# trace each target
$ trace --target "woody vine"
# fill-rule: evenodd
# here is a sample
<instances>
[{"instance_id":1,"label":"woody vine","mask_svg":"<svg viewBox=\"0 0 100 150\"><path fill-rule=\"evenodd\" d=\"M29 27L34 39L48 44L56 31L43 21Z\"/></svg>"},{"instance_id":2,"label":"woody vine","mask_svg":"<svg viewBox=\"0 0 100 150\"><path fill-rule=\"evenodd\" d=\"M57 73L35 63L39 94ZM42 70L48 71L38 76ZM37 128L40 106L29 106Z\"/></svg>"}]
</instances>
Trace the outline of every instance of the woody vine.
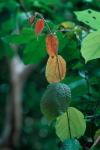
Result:
<instances>
[{"instance_id":1,"label":"woody vine","mask_svg":"<svg viewBox=\"0 0 100 150\"><path fill-rule=\"evenodd\" d=\"M45 73L46 78L49 83L49 84L42 98L40 106L41 106L41 110L43 114L46 118L47 119L49 124L53 122L51 121L55 121L55 128L57 136L59 137L62 142L63 142L67 139L73 139L81 137L84 133L86 128L86 123L84 117L84 115L77 109L73 107L70 107L71 95L71 91L67 84L62 83L62 81L64 78L66 74L66 67L67 69L66 63L63 57L58 54L59 52L59 42L57 37L55 33L52 33L49 26L46 21L42 16L42 15L38 13L34 13L36 14L30 18L29 21L30 24L33 25L36 18L36 17L40 17L40 19L38 19L35 25L35 33L37 38L41 33L44 27L44 25L46 25L48 30L48 33L46 37L46 46L47 52L49 56L46 66Z\"/></svg>"}]
</instances>

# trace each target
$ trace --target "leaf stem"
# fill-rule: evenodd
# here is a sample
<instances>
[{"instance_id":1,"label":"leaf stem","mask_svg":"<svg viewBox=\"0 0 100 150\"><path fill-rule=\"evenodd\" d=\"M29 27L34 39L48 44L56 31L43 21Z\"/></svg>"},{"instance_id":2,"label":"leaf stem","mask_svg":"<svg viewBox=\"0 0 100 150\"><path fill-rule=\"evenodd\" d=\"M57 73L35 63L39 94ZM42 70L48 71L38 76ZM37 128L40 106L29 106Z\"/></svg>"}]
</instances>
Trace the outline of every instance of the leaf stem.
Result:
<instances>
[{"instance_id":1,"label":"leaf stem","mask_svg":"<svg viewBox=\"0 0 100 150\"><path fill-rule=\"evenodd\" d=\"M68 110L67 109L67 114L68 126L70 139L71 139L71 133L70 122Z\"/></svg>"},{"instance_id":2,"label":"leaf stem","mask_svg":"<svg viewBox=\"0 0 100 150\"><path fill-rule=\"evenodd\" d=\"M52 33L52 32L46 20L44 20L49 32L50 32L51 35Z\"/></svg>"}]
</instances>

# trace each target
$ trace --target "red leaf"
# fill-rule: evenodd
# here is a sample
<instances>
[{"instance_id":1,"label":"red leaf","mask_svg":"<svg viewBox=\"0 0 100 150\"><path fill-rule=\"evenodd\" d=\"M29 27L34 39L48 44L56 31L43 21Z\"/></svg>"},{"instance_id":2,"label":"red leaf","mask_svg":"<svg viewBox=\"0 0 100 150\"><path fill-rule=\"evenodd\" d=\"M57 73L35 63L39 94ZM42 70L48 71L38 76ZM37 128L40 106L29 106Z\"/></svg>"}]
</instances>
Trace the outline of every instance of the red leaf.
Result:
<instances>
[{"instance_id":1,"label":"red leaf","mask_svg":"<svg viewBox=\"0 0 100 150\"><path fill-rule=\"evenodd\" d=\"M40 33L41 33L44 27L44 19L39 19L36 23L35 28L35 32L37 37Z\"/></svg>"},{"instance_id":2,"label":"red leaf","mask_svg":"<svg viewBox=\"0 0 100 150\"><path fill-rule=\"evenodd\" d=\"M36 16L31 16L33 17L29 18L29 23L32 24L34 23L35 17Z\"/></svg>"},{"instance_id":3,"label":"red leaf","mask_svg":"<svg viewBox=\"0 0 100 150\"><path fill-rule=\"evenodd\" d=\"M51 57L53 57L57 54L58 46L58 40L57 36L56 36L53 34L49 34L48 36L47 34L46 41L46 45L48 53Z\"/></svg>"}]
</instances>

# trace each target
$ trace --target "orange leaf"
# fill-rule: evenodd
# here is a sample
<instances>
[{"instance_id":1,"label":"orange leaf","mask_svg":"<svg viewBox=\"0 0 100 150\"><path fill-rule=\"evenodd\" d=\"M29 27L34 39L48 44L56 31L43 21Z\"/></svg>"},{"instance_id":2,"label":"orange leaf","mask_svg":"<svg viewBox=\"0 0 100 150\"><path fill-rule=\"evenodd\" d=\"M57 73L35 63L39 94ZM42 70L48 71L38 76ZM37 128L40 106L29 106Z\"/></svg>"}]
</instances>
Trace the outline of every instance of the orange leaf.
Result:
<instances>
[{"instance_id":1,"label":"orange leaf","mask_svg":"<svg viewBox=\"0 0 100 150\"><path fill-rule=\"evenodd\" d=\"M53 58L50 56L47 62L45 74L46 78L49 83L58 82L64 79L66 72L66 63L64 59L59 55L58 56L54 56Z\"/></svg>"},{"instance_id":2,"label":"orange leaf","mask_svg":"<svg viewBox=\"0 0 100 150\"><path fill-rule=\"evenodd\" d=\"M49 34L48 36L47 34L46 40L46 44L47 50L49 55L53 57L55 56L56 53L57 55L58 45L58 40L57 36L56 36L53 34Z\"/></svg>"},{"instance_id":3,"label":"orange leaf","mask_svg":"<svg viewBox=\"0 0 100 150\"><path fill-rule=\"evenodd\" d=\"M36 23L35 28L35 32L37 37L40 33L41 33L44 27L44 19L39 19Z\"/></svg>"}]
</instances>

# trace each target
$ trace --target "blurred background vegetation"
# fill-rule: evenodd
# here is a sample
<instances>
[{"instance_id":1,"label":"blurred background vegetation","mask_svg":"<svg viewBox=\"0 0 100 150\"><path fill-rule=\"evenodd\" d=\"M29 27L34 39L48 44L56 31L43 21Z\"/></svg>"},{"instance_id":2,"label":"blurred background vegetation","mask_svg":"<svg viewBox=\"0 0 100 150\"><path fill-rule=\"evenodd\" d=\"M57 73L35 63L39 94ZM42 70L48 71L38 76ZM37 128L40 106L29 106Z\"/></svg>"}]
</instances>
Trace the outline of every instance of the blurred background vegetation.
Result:
<instances>
[{"instance_id":1,"label":"blurred background vegetation","mask_svg":"<svg viewBox=\"0 0 100 150\"><path fill-rule=\"evenodd\" d=\"M100 12L100 0L22 0L0 0L0 133L2 134L4 127L6 113L5 112L6 108L6 104L10 91L10 75L11 75L8 61L12 59L16 55L10 45L12 42L18 46L18 54L25 64L36 64L36 66L29 76L27 81L25 84L22 96L22 110L23 120L21 130L21 134L20 143L17 149L20 150L24 149L35 150L56 150L60 149L59 140L56 136L53 127L49 126L46 120L43 116L40 109L40 101L43 94L48 84L45 77L45 70L46 62L48 57L45 53L45 57L41 57L42 53L38 53L38 49L44 52L45 46L45 42L41 38L39 45L32 43L34 36L34 29L30 25L28 21L27 15L33 14L37 12L41 13L47 21L53 32L62 22L69 21L74 22L76 26L80 25L84 27L84 24L78 22L73 12L90 8ZM59 49L59 53L63 56L67 63L67 70L66 77L63 82L69 85L71 89L72 93L72 99L71 106L74 106L84 113L85 116L92 116L100 114L100 66L99 59L97 59L90 61L86 64L80 53L80 43L73 32L69 32L62 35L62 33L58 33L58 37L60 42ZM100 122L100 118L96 117L91 117L87 119L87 129L85 134L80 140L81 145L86 149L89 149L93 142L95 133L98 128L99 130ZM13 36L18 27L20 31L20 36ZM38 54L33 54L35 50ZM44 29L44 33L46 33L46 29ZM89 29L88 25L86 29ZM80 32L84 32L81 29Z\"/></svg>"}]
</instances>

